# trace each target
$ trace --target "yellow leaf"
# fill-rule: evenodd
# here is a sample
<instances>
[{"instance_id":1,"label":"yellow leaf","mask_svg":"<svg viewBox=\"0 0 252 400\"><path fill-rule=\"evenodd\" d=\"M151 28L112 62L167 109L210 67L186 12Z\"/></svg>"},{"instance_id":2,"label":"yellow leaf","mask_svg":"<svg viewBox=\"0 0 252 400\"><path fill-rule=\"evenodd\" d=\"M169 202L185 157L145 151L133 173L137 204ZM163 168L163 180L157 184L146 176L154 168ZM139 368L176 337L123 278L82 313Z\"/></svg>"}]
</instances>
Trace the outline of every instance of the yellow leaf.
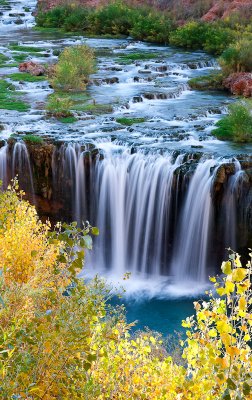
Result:
<instances>
[{"instance_id":1,"label":"yellow leaf","mask_svg":"<svg viewBox=\"0 0 252 400\"><path fill-rule=\"evenodd\" d=\"M232 270L231 262L229 261L225 262L223 262L221 266L221 269L224 274L227 275L231 274Z\"/></svg>"},{"instance_id":2,"label":"yellow leaf","mask_svg":"<svg viewBox=\"0 0 252 400\"><path fill-rule=\"evenodd\" d=\"M234 346L230 346L229 348L228 346L226 350L229 355L233 358L235 356L240 354L240 350L236 347Z\"/></svg>"},{"instance_id":3,"label":"yellow leaf","mask_svg":"<svg viewBox=\"0 0 252 400\"><path fill-rule=\"evenodd\" d=\"M216 337L217 336L217 332L216 329L211 329L208 334L209 334L210 337Z\"/></svg>"},{"instance_id":4,"label":"yellow leaf","mask_svg":"<svg viewBox=\"0 0 252 400\"><path fill-rule=\"evenodd\" d=\"M237 282L241 282L247 275L247 269L243 268L238 268L234 270L232 275L233 281Z\"/></svg>"},{"instance_id":5,"label":"yellow leaf","mask_svg":"<svg viewBox=\"0 0 252 400\"><path fill-rule=\"evenodd\" d=\"M244 296L242 296L239 300L239 310L241 311L245 311L247 306L247 304L246 300Z\"/></svg>"}]
</instances>

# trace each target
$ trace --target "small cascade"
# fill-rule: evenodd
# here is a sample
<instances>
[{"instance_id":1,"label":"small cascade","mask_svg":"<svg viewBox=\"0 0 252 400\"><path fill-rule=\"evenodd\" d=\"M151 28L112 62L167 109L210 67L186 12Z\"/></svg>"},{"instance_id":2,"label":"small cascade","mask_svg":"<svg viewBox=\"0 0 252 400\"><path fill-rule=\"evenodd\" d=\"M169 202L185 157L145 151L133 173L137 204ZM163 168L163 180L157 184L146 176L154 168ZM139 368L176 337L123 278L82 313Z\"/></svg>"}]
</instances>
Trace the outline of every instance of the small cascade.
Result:
<instances>
[{"instance_id":1,"label":"small cascade","mask_svg":"<svg viewBox=\"0 0 252 400\"><path fill-rule=\"evenodd\" d=\"M15 143L13 148L11 158L12 158L11 167L11 175L13 179L17 175L20 186L26 193L34 205L35 203L34 189L33 180L33 174L30 161L30 157L26 146L23 140Z\"/></svg>"},{"instance_id":2,"label":"small cascade","mask_svg":"<svg viewBox=\"0 0 252 400\"><path fill-rule=\"evenodd\" d=\"M224 220L224 228L225 246L230 248L235 249L237 242L237 217L238 217L237 213L237 209L238 201L241 193L244 177L244 171L242 171L240 163L236 159L235 163L235 173L229 178L223 199L222 203Z\"/></svg>"},{"instance_id":3,"label":"small cascade","mask_svg":"<svg viewBox=\"0 0 252 400\"><path fill-rule=\"evenodd\" d=\"M162 274L162 264L166 262L169 237L172 200L174 195L173 186L174 171L181 162L181 155L174 163L171 157L161 157L145 156L139 153L131 155L127 152L121 156L115 157L105 156L104 160L96 164L96 181L95 190L98 206L96 223L101 233L96 243L95 258L95 263L104 269L108 266L116 273L122 274L128 270L137 273L156 275Z\"/></svg>"},{"instance_id":4,"label":"small cascade","mask_svg":"<svg viewBox=\"0 0 252 400\"><path fill-rule=\"evenodd\" d=\"M6 189L8 182L8 171L7 173L8 167L8 146L7 144L0 148L0 180L2 184L2 188L5 189Z\"/></svg>"},{"instance_id":5,"label":"small cascade","mask_svg":"<svg viewBox=\"0 0 252 400\"><path fill-rule=\"evenodd\" d=\"M185 201L184 207L178 227L178 230L174 247L172 267L172 272L176 281L180 282L186 280L198 282L204 282L206 278L208 248L211 242L211 225L213 218L213 206L211 196L211 189L213 177L210 170L216 166L216 161L211 159L199 164L190 182L187 195Z\"/></svg>"}]
</instances>

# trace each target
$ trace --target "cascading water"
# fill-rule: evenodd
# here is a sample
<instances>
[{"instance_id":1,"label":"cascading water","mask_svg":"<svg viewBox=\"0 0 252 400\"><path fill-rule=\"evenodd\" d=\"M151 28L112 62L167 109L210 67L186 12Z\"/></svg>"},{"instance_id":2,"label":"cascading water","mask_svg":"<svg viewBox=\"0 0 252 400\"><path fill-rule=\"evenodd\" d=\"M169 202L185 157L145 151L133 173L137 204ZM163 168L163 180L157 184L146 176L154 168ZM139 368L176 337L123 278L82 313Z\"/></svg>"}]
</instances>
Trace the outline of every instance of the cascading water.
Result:
<instances>
[{"instance_id":1,"label":"cascading water","mask_svg":"<svg viewBox=\"0 0 252 400\"><path fill-rule=\"evenodd\" d=\"M208 160L199 164L190 182L181 218L178 226L178 230L174 247L174 252L172 266L172 272L178 282L185 280L200 282L204 282L206 279L208 248L211 242L211 225L213 218L213 206L211 196L211 189L213 177L210 171L216 166L216 160Z\"/></svg>"},{"instance_id":2,"label":"cascading water","mask_svg":"<svg viewBox=\"0 0 252 400\"><path fill-rule=\"evenodd\" d=\"M0 148L0 180L2 184L2 188L5 189L7 185L8 180L7 175L7 157L8 145L4 145L4 146Z\"/></svg>"},{"instance_id":3,"label":"cascading water","mask_svg":"<svg viewBox=\"0 0 252 400\"><path fill-rule=\"evenodd\" d=\"M181 175L177 173L183 166L185 155L180 155L174 160L173 154L163 156L138 152L132 155L129 150L119 153L103 152L103 157L93 159L87 156L88 152L77 144L64 146L62 159L64 175L72 180L73 184L71 189L72 209L79 223L88 219L94 225L99 227L100 235L95 241L94 250L91 256L90 264L101 270L110 270L114 276L122 276L127 271L145 277L171 276L172 281L177 283L192 282L204 283L211 267L212 238L214 230L214 208L212 196L212 188L217 168L222 165L222 160L206 159L192 165L188 172ZM235 217L227 218L231 212L235 216L234 208L237 206L236 193L239 188L242 172L237 161L235 173L231 175L226 185L223 200L225 204L226 232L237 231L237 223ZM228 204L225 199L226 195L230 199Z\"/></svg>"},{"instance_id":4,"label":"cascading water","mask_svg":"<svg viewBox=\"0 0 252 400\"><path fill-rule=\"evenodd\" d=\"M29 153L25 144L23 141L15 142L12 152L12 157L11 174L12 178L17 176L21 187L23 188L29 197L30 200L35 204L33 177L31 166Z\"/></svg>"}]
</instances>

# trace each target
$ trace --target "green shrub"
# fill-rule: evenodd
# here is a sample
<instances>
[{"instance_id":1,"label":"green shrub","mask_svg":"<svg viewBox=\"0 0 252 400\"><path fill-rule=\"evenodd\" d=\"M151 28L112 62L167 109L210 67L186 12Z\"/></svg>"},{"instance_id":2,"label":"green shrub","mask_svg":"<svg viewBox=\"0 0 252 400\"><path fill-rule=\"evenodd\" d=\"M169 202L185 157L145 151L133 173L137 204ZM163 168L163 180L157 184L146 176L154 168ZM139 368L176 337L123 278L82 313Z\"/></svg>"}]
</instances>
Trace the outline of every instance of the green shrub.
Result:
<instances>
[{"instance_id":1,"label":"green shrub","mask_svg":"<svg viewBox=\"0 0 252 400\"><path fill-rule=\"evenodd\" d=\"M70 97L60 97L56 94L52 94L49 98L46 108L48 115L54 116L60 118L65 118L72 117L72 114L71 109L73 105L73 103Z\"/></svg>"},{"instance_id":2,"label":"green shrub","mask_svg":"<svg viewBox=\"0 0 252 400\"><path fill-rule=\"evenodd\" d=\"M229 47L225 50L219 60L220 63L224 71L228 74L234 72L252 72L252 40L242 39Z\"/></svg>"},{"instance_id":3,"label":"green shrub","mask_svg":"<svg viewBox=\"0 0 252 400\"><path fill-rule=\"evenodd\" d=\"M230 140L236 142L252 142L252 105L251 101L242 101L229 105L229 114L222 119L216 123L217 128L211 132L218 138L222 140Z\"/></svg>"},{"instance_id":4,"label":"green shrub","mask_svg":"<svg viewBox=\"0 0 252 400\"><path fill-rule=\"evenodd\" d=\"M92 49L85 45L76 45L78 46L69 47L65 48L59 57L59 60L55 67L54 76L52 80L52 84L54 88L56 88L67 91L69 90L78 91L85 90L86 86L88 82L89 75L95 72L95 60L94 53Z\"/></svg>"},{"instance_id":5,"label":"green shrub","mask_svg":"<svg viewBox=\"0 0 252 400\"><path fill-rule=\"evenodd\" d=\"M230 43L234 41L236 37L236 33L229 28L220 23L211 23L191 21L176 30L171 34L170 43L177 46L189 48L194 49L202 49L208 52L215 54L221 54Z\"/></svg>"}]
</instances>

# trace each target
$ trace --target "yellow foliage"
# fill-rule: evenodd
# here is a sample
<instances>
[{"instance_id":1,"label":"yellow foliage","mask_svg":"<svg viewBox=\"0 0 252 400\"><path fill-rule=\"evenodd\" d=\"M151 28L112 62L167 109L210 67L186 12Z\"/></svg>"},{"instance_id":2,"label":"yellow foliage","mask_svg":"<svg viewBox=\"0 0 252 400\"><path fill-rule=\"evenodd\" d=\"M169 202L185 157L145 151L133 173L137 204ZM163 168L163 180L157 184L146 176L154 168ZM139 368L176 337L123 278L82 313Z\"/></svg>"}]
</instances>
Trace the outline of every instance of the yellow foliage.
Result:
<instances>
[{"instance_id":1,"label":"yellow foliage","mask_svg":"<svg viewBox=\"0 0 252 400\"><path fill-rule=\"evenodd\" d=\"M80 230L73 224L66 227L59 225L55 232L50 232L50 225L39 221L35 208L25 201L11 188L0 196L0 261L1 265L0 288L0 398L5 399L82 400L141 400L190 400L251 399L252 373L251 341L252 325L251 262L243 269L238 255L232 256L230 260L222 264L223 278L212 279L220 297L216 297L211 293L208 301L194 303L196 316L188 317L183 323L188 338L180 342L184 352L180 363L176 363L163 346L159 337L147 332L132 337L130 331L131 325L127 325L122 310L107 310L106 299L109 290L105 284L97 278L88 284L76 277L76 273L81 267L84 255L83 247L90 247L89 233L97 233L97 229L87 226Z\"/></svg>"}]
</instances>

